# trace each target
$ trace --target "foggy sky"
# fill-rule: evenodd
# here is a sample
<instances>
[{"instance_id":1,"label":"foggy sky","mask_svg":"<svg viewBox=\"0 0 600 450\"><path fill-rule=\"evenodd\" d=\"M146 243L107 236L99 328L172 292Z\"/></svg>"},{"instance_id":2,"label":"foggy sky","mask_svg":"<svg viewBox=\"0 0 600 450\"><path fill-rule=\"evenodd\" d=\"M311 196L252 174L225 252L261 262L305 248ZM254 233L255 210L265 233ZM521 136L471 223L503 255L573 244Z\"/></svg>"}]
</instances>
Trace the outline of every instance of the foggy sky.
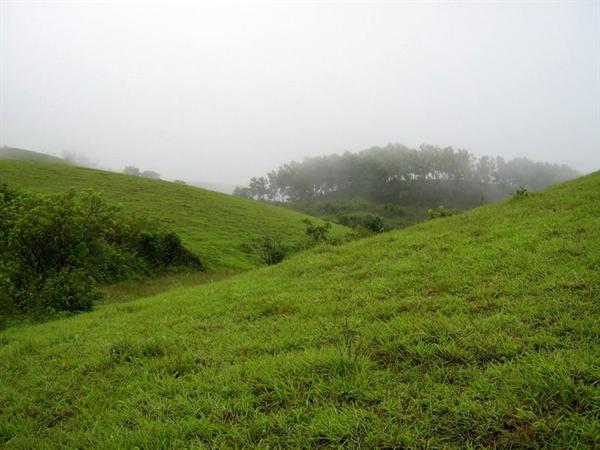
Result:
<instances>
[{"instance_id":1,"label":"foggy sky","mask_svg":"<svg viewBox=\"0 0 600 450\"><path fill-rule=\"evenodd\" d=\"M600 3L330 3L205 3L199 6L185 3L29 3L0 1L0 144L57 154L74 151L116 171L129 164L158 171L166 178L181 178L191 181L245 182L250 176L261 175L288 160L397 142L413 147L423 143L464 148L477 155L525 156L537 160L565 163L585 172L600 169Z\"/></svg>"}]
</instances>

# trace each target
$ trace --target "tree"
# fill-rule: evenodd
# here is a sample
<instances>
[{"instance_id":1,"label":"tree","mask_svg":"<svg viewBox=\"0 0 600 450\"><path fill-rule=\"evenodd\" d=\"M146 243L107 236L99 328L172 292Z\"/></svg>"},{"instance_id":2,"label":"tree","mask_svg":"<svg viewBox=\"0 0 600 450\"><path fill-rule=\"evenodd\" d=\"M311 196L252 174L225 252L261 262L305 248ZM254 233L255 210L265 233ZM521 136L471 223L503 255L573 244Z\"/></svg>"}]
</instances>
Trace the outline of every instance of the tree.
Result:
<instances>
[{"instance_id":1,"label":"tree","mask_svg":"<svg viewBox=\"0 0 600 450\"><path fill-rule=\"evenodd\" d=\"M140 171L137 167L133 166L126 166L124 169L123 173L134 176L141 176L141 172Z\"/></svg>"},{"instance_id":2,"label":"tree","mask_svg":"<svg viewBox=\"0 0 600 450\"><path fill-rule=\"evenodd\" d=\"M95 250L93 244L100 239L104 238L114 230L116 209L105 204L98 195L90 192L77 196L74 191L50 196L38 196L30 194L16 194L5 189L1 197L4 229L0 237L2 252L0 258L7 269L3 290L11 293L15 306L19 309L29 309L33 307L60 307L55 301L62 295L66 298L73 292L88 293L81 298L60 304L73 311L89 308L99 294L89 276L80 270L85 267L85 262ZM64 285L64 291L59 290Z\"/></svg>"},{"instance_id":3,"label":"tree","mask_svg":"<svg viewBox=\"0 0 600 450\"><path fill-rule=\"evenodd\" d=\"M157 172L150 170L146 170L141 173L142 178L143 177L153 179L160 179L160 174L157 173Z\"/></svg>"}]
</instances>

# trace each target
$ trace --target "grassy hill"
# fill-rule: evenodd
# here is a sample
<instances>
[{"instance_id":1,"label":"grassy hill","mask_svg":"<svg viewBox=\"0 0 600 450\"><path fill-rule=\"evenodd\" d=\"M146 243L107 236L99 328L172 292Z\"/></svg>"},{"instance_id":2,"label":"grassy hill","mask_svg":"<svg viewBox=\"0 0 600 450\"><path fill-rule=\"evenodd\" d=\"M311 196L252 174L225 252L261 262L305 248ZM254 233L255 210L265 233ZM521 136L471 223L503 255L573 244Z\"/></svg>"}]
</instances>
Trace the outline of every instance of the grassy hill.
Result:
<instances>
[{"instance_id":1,"label":"grassy hill","mask_svg":"<svg viewBox=\"0 0 600 450\"><path fill-rule=\"evenodd\" d=\"M43 153L26 150L17 148L7 147L0 147L0 160L20 160L35 161L47 163L58 163L67 164L67 161L59 157L54 156Z\"/></svg>"},{"instance_id":2,"label":"grassy hill","mask_svg":"<svg viewBox=\"0 0 600 450\"><path fill-rule=\"evenodd\" d=\"M322 246L274 266L194 288L184 288L123 304L101 306L97 311L38 325L9 329L0 333L0 441L7 448L229 448L233 447L458 448L495 447L541 448L599 448L600 440L600 172L541 192L337 247Z\"/></svg>"},{"instance_id":3,"label":"grassy hill","mask_svg":"<svg viewBox=\"0 0 600 450\"><path fill-rule=\"evenodd\" d=\"M264 238L273 238L289 245L298 245L306 239L304 231L306 226L302 222L306 215L285 209L198 188L169 182L125 175L117 173L58 164L46 164L33 161L7 161L0 161L0 182L11 186L36 192L51 193L71 189L92 189L102 192L108 201L122 204L125 210L142 214L178 233L186 245L199 256L208 268L214 270L234 270L251 268L260 264L260 254L255 244ZM342 235L347 231L344 227L334 226L333 234Z\"/></svg>"}]
</instances>

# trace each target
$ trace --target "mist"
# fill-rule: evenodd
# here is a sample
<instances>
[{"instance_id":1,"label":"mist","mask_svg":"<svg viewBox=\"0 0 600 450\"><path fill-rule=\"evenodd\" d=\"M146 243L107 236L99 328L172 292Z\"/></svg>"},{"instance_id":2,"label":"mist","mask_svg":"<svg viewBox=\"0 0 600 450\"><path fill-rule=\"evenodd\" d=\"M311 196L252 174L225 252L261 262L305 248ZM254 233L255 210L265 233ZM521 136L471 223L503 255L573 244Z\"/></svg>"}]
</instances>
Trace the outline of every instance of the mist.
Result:
<instances>
[{"instance_id":1,"label":"mist","mask_svg":"<svg viewBox=\"0 0 600 450\"><path fill-rule=\"evenodd\" d=\"M474 154L519 157L566 164L585 173L600 168L600 4L593 2L481 4L351 3L220 4L152 3L32 3L0 2L0 144L55 154L75 154L109 169L122 170L127 164L159 172L163 178L196 182L240 184L283 163L317 155L355 151L392 142L414 147L422 143L466 149Z\"/></svg>"}]
</instances>

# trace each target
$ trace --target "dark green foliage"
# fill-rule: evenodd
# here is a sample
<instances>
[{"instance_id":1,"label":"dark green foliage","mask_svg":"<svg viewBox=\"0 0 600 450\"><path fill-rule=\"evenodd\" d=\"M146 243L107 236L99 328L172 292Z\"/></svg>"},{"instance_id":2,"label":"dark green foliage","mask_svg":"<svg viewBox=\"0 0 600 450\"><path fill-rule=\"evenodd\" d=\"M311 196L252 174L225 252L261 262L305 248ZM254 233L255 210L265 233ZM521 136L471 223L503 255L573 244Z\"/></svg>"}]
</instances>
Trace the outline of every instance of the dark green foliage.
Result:
<instances>
[{"instance_id":1,"label":"dark green foliage","mask_svg":"<svg viewBox=\"0 0 600 450\"><path fill-rule=\"evenodd\" d=\"M447 208L442 205L440 205L435 209L428 209L428 215L430 219L432 219L452 216L459 213L459 211L455 209L451 208Z\"/></svg>"},{"instance_id":2,"label":"dark green foliage","mask_svg":"<svg viewBox=\"0 0 600 450\"><path fill-rule=\"evenodd\" d=\"M189 266L201 269L202 265L198 257L185 248L182 244L179 236L172 232L146 231L142 231L137 237L137 243L136 248L139 255L146 260L151 267L156 268L162 268L170 266Z\"/></svg>"},{"instance_id":3,"label":"dark green foliage","mask_svg":"<svg viewBox=\"0 0 600 450\"><path fill-rule=\"evenodd\" d=\"M364 228L370 231L377 233L385 231L386 227L384 221L380 216L369 213L364 214L360 214L342 215L338 217L338 221L340 224L354 228Z\"/></svg>"},{"instance_id":4,"label":"dark green foliage","mask_svg":"<svg viewBox=\"0 0 600 450\"><path fill-rule=\"evenodd\" d=\"M71 312L86 311L91 310L94 303L103 296L98 289L95 280L83 270L79 269L64 269L46 280L33 302L37 309L42 311L46 310L52 312L66 311Z\"/></svg>"},{"instance_id":5,"label":"dark green foliage","mask_svg":"<svg viewBox=\"0 0 600 450\"><path fill-rule=\"evenodd\" d=\"M289 252L289 249L281 241L271 238L265 238L261 243L261 252L264 263L268 265L273 265L283 261Z\"/></svg>"},{"instance_id":6,"label":"dark green foliage","mask_svg":"<svg viewBox=\"0 0 600 450\"><path fill-rule=\"evenodd\" d=\"M99 296L95 283L126 279L134 274L143 275L175 266L184 266L202 270L202 265L196 256L183 247L178 236L171 232L155 231L145 231L139 228L142 222L127 222L118 214L118 209L105 203L97 193L87 192L78 195L74 191L53 195L38 195L21 193L2 186L0 190L0 267L2 271L0 278L0 288L3 294L0 304L3 308L21 311L39 310L48 311L77 311L90 309L92 304Z\"/></svg>"},{"instance_id":7,"label":"dark green foliage","mask_svg":"<svg viewBox=\"0 0 600 450\"><path fill-rule=\"evenodd\" d=\"M316 224L307 218L302 221L306 224L306 233L311 239L315 243L320 243L325 242L328 240L331 227L331 223L327 222L323 224Z\"/></svg>"}]
</instances>

